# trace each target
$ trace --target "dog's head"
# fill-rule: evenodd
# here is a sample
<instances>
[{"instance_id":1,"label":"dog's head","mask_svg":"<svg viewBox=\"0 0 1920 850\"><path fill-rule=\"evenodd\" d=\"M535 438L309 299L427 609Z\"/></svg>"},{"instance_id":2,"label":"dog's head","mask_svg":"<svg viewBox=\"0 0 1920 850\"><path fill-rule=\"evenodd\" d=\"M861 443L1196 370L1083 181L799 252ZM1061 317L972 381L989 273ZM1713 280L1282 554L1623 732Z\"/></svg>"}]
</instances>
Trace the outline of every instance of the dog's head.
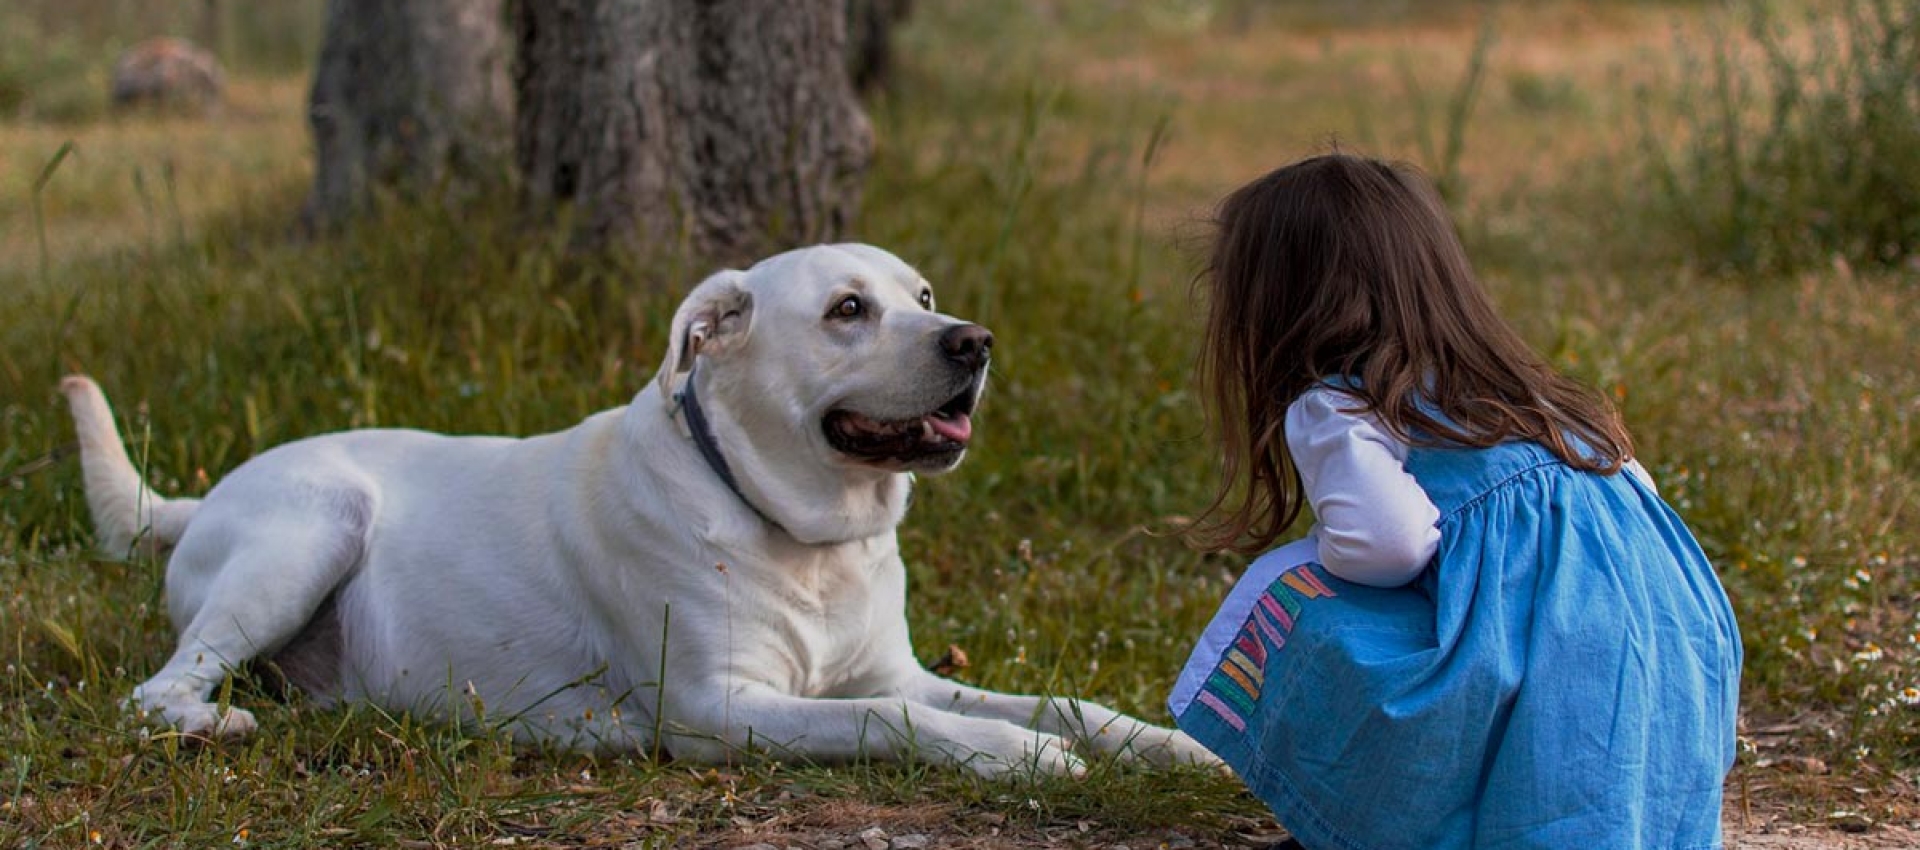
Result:
<instances>
[{"instance_id":1,"label":"dog's head","mask_svg":"<svg viewBox=\"0 0 1920 850\"><path fill-rule=\"evenodd\" d=\"M762 261L746 271L722 271L700 284L676 311L668 355L659 377L667 403L697 373L699 399L711 415L722 455L743 458L736 472L744 489L765 494L768 502L807 497L804 487L850 486L903 472L939 473L959 464L972 438L972 414L983 390L993 337L985 328L938 312L930 283L894 255L868 245L844 244L799 249Z\"/></svg>"}]
</instances>

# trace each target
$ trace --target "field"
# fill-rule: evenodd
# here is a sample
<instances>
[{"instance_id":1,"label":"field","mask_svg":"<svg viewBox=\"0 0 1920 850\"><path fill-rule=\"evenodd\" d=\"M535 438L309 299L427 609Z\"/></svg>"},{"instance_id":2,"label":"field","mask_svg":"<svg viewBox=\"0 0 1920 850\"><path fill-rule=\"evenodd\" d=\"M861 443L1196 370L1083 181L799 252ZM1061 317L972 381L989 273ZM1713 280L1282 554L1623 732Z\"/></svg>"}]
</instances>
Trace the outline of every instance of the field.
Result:
<instances>
[{"instance_id":1,"label":"field","mask_svg":"<svg viewBox=\"0 0 1920 850\"><path fill-rule=\"evenodd\" d=\"M1190 376L1201 307L1189 289L1212 200L1275 165L1333 146L1415 161L1444 182L1470 250L1508 315L1556 365L1616 395L1649 468L1720 568L1746 639L1741 753L1724 816L1735 846L1916 846L1920 796L1920 260L1878 244L1728 241L1707 214L1730 192L1736 238L1794 211L1799 173L1764 174L1751 193L1722 177L1769 156L1769 101L1713 81L1766 78L1772 44L1818 61L1823 13L1864 3L1778 3L1779 40L1754 42L1747 17L1714 4L1559 0L1509 5L1326 2L922 2L901 38L900 78L870 103L880 147L855 237L893 249L933 280L944 308L996 331L995 366L973 453L955 474L921 481L903 539L917 652L930 661L955 644L973 660L960 677L991 688L1084 695L1161 722L1172 676L1242 562L1187 549L1176 529L1211 496L1216 464ZM365 709L324 711L244 675L229 698L258 712L263 732L247 742L204 746L139 724L118 703L171 649L157 565L94 556L58 377L89 372L118 404L137 459L162 492L199 493L248 456L299 436L367 424L531 435L627 401L656 369L672 304L705 269L568 257L563 240L485 201L475 210L399 201L337 238L297 240L291 226L309 177L303 78L288 49L238 50L227 106L216 115L120 114L29 74L25 104L0 115L0 776L0 846L884 846L1168 846L1260 845L1278 832L1231 778L1100 765L1085 781L989 783L922 766L744 763L723 769L526 750L488 734ZM104 86L99 62L133 34L92 18L0 57L0 106L18 67L71 67ZM1748 132L1747 146L1711 144L1717 115ZM1896 202L1892 216L1920 231L1920 209ZM1846 221L1851 209L1821 200L1815 213Z\"/></svg>"}]
</instances>

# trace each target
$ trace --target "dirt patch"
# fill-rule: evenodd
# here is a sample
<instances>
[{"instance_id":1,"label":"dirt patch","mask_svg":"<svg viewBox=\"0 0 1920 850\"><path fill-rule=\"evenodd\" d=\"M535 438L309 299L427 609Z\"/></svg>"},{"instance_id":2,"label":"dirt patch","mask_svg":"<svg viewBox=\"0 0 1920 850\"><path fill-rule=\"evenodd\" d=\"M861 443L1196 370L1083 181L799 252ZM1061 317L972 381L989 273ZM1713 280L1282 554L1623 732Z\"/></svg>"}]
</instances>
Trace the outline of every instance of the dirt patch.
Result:
<instances>
[{"instance_id":1,"label":"dirt patch","mask_svg":"<svg viewBox=\"0 0 1920 850\"><path fill-rule=\"evenodd\" d=\"M1767 825L1763 831L1742 832L1729 825L1727 836L1727 846L1736 850L1897 850L1910 850L1920 846L1920 830L1898 826L1874 826L1849 827L1845 829L1821 826L1812 827L1796 824Z\"/></svg>"},{"instance_id":2,"label":"dirt patch","mask_svg":"<svg viewBox=\"0 0 1920 850\"><path fill-rule=\"evenodd\" d=\"M783 829L698 840L688 846L737 850L916 850L920 848L1096 848L1100 850L1202 850L1237 848L1253 849L1274 847L1286 838L1280 830L1226 839L1183 834L1179 830L1126 834L1068 824L1053 827L1005 829L974 817L962 816L949 822L930 824L901 824L882 817L864 827L845 825L837 828ZM1876 827L1862 833L1832 828L1782 825L1760 832L1741 832L1729 827L1726 846L1731 850L1910 850L1920 846L1920 831L1902 827Z\"/></svg>"},{"instance_id":3,"label":"dirt patch","mask_svg":"<svg viewBox=\"0 0 1920 850\"><path fill-rule=\"evenodd\" d=\"M1268 820L1233 823L1228 832L1175 829L1124 832L1084 821L1048 823L1012 822L1004 815L933 804L893 807L841 801L829 803L759 821L741 820L735 828L691 837L683 846L732 850L916 850L934 848L1091 848L1095 850L1257 850L1276 846L1286 839L1286 832ZM1794 823L1783 814L1763 815L1728 813L1725 844L1731 850L1909 850L1920 847L1920 831L1915 824L1883 824L1847 810L1837 810L1822 823Z\"/></svg>"}]
</instances>

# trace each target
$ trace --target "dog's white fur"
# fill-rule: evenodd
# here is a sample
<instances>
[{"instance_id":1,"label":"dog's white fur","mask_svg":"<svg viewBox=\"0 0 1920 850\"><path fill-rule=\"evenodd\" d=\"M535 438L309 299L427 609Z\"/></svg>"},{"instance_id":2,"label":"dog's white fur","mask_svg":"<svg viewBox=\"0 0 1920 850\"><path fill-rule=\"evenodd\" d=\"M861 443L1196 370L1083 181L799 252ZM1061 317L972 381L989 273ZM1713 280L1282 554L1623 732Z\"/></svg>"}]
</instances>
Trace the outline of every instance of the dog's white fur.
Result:
<instances>
[{"instance_id":1,"label":"dog's white fur","mask_svg":"<svg viewBox=\"0 0 1920 850\"><path fill-rule=\"evenodd\" d=\"M208 701L232 666L270 656L319 701L367 700L392 710L498 722L520 739L597 750L664 748L678 758L716 762L748 747L820 760L926 758L997 776L1025 766L1065 775L1085 769L1074 748L1160 762L1218 763L1189 737L1083 701L998 694L931 675L912 657L905 614L905 575L894 532L907 507L911 474L836 452L820 424L830 408L853 409L878 419L917 416L954 397L954 377L940 370L939 335L963 322L930 310L928 283L895 256L864 244L805 248L706 279L678 307L659 377L631 402L562 432L524 439L443 436L404 430L352 430L281 445L241 465L201 500L161 498L134 471L99 387L82 376L62 382L77 424L87 493L102 546L115 555L172 548L166 579L168 608L181 637L171 660L133 693L134 705L189 733L244 736L256 727L250 713ZM749 506L698 455L674 396L691 379ZM830 314L851 293L867 308L855 321Z\"/></svg>"}]
</instances>

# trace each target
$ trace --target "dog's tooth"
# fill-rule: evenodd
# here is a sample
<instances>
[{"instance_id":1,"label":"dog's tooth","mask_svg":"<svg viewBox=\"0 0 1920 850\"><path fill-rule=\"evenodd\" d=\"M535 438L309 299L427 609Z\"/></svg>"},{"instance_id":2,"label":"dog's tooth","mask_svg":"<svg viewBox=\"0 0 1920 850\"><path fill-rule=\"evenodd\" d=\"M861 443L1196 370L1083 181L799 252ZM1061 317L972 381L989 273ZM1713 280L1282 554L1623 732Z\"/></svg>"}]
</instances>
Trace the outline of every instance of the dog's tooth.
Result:
<instances>
[{"instance_id":1,"label":"dog's tooth","mask_svg":"<svg viewBox=\"0 0 1920 850\"><path fill-rule=\"evenodd\" d=\"M919 420L920 430L920 440L928 442L932 442L937 439L937 435L930 420L924 418Z\"/></svg>"}]
</instances>

